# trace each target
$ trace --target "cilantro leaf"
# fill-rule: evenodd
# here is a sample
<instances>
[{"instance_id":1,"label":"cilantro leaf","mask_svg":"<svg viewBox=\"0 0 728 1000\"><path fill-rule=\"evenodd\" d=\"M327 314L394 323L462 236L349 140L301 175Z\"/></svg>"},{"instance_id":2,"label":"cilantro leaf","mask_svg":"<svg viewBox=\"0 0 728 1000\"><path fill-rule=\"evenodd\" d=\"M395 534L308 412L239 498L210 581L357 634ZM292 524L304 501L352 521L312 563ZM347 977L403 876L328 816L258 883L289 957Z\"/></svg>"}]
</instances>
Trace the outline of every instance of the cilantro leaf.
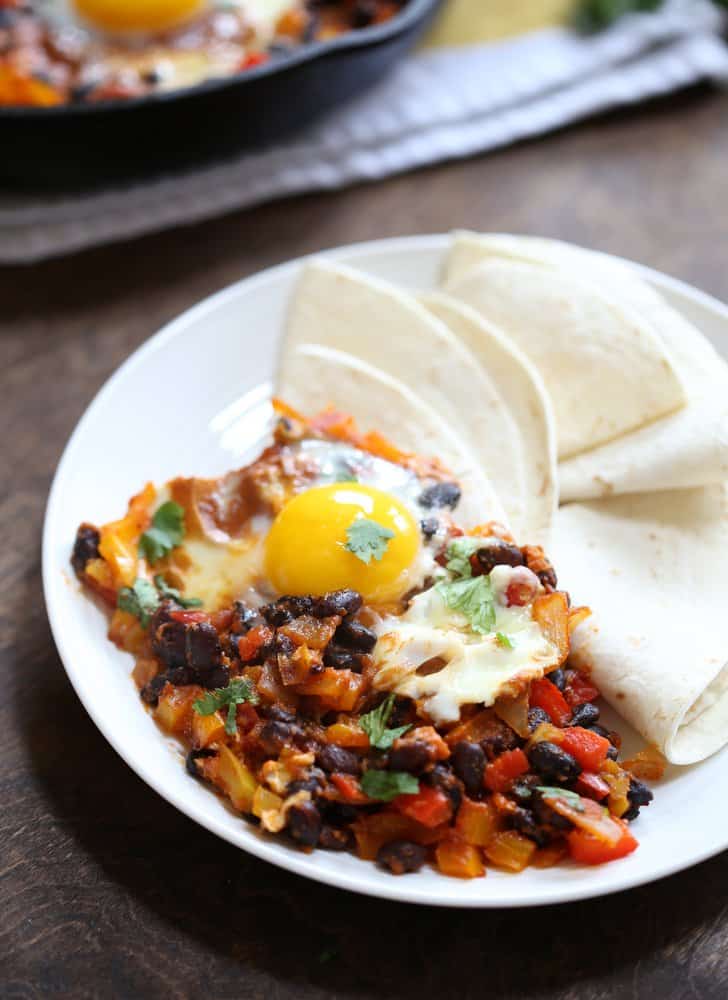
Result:
<instances>
[{"instance_id":1,"label":"cilantro leaf","mask_svg":"<svg viewBox=\"0 0 728 1000\"><path fill-rule=\"evenodd\" d=\"M234 735L236 731L236 706L244 702L257 703L259 699L249 680L245 678L239 678L230 681L227 687L206 692L202 697L193 702L193 708L196 713L203 716L210 716L216 711L227 706L228 710L225 725L225 730L228 735Z\"/></svg>"},{"instance_id":2,"label":"cilantro leaf","mask_svg":"<svg viewBox=\"0 0 728 1000\"><path fill-rule=\"evenodd\" d=\"M446 554L448 561L446 565L450 572L459 577L470 578L472 574L472 568L470 564L470 558L477 550L483 546L483 539L464 536L455 538L447 547Z\"/></svg>"},{"instance_id":3,"label":"cilantro leaf","mask_svg":"<svg viewBox=\"0 0 728 1000\"><path fill-rule=\"evenodd\" d=\"M499 646L509 649L514 649L514 644L510 637L505 634L501 632L496 632L496 640Z\"/></svg>"},{"instance_id":4,"label":"cilantro leaf","mask_svg":"<svg viewBox=\"0 0 728 1000\"><path fill-rule=\"evenodd\" d=\"M137 578L132 587L121 588L117 597L117 605L120 609L129 613L138 618L142 626L146 628L149 624L152 615L159 605L160 599L156 589L149 581L143 578Z\"/></svg>"},{"instance_id":5,"label":"cilantro leaf","mask_svg":"<svg viewBox=\"0 0 728 1000\"><path fill-rule=\"evenodd\" d=\"M540 792L545 799L552 798L561 798L577 811L583 811L584 808L581 801L581 797L576 793L570 790L558 787L546 786L536 786L536 790Z\"/></svg>"},{"instance_id":6,"label":"cilantro leaf","mask_svg":"<svg viewBox=\"0 0 728 1000\"><path fill-rule=\"evenodd\" d=\"M178 589L170 586L161 574L157 574L154 578L155 585L163 598L170 598L186 609L200 607L203 605L203 601L197 597L185 598Z\"/></svg>"},{"instance_id":7,"label":"cilantro leaf","mask_svg":"<svg viewBox=\"0 0 728 1000\"><path fill-rule=\"evenodd\" d=\"M467 618L472 630L480 634L486 634L493 629L496 619L493 589L488 576L479 576L472 578L465 578L451 582L441 581L434 586L436 590L450 609L458 611Z\"/></svg>"},{"instance_id":8,"label":"cilantro leaf","mask_svg":"<svg viewBox=\"0 0 728 1000\"><path fill-rule=\"evenodd\" d=\"M367 770L361 778L361 788L368 797L376 800L388 802L402 794L415 794L419 792L419 782L413 775L403 772L376 770Z\"/></svg>"},{"instance_id":9,"label":"cilantro leaf","mask_svg":"<svg viewBox=\"0 0 728 1000\"><path fill-rule=\"evenodd\" d=\"M167 501L158 508L152 519L152 526L140 537L140 550L150 564L156 563L181 543L185 535L184 518L184 509L174 501Z\"/></svg>"},{"instance_id":10,"label":"cilantro leaf","mask_svg":"<svg viewBox=\"0 0 728 1000\"><path fill-rule=\"evenodd\" d=\"M377 749L386 750L390 748L395 740L411 728L410 724L388 730L387 725L394 703L395 695L391 692L384 701L375 709L360 717L359 722L360 726L368 736L371 746Z\"/></svg>"},{"instance_id":11,"label":"cilantro leaf","mask_svg":"<svg viewBox=\"0 0 728 1000\"><path fill-rule=\"evenodd\" d=\"M581 0L573 15L575 27L582 32L589 33L603 30L628 13L653 11L660 7L665 0ZM714 0L720 4L722 0Z\"/></svg>"},{"instance_id":12,"label":"cilantro leaf","mask_svg":"<svg viewBox=\"0 0 728 1000\"><path fill-rule=\"evenodd\" d=\"M352 553L363 562L368 565L373 558L378 561L382 558L387 548L388 543L394 536L394 532L373 520L358 517L346 530L347 540L343 547Z\"/></svg>"}]
</instances>

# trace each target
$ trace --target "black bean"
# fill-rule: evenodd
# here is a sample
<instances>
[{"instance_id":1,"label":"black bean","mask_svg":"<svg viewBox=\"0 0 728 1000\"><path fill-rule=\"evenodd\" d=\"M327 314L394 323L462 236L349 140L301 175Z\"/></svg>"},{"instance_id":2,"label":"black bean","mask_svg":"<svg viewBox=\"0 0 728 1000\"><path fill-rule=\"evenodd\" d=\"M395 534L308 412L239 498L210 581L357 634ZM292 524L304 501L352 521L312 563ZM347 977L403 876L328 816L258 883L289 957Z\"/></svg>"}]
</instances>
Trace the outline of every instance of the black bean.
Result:
<instances>
[{"instance_id":1,"label":"black bean","mask_svg":"<svg viewBox=\"0 0 728 1000\"><path fill-rule=\"evenodd\" d=\"M450 769L441 764L436 764L432 771L426 774L423 779L426 783L439 788L447 794L452 804L453 811L456 812L460 805L462 798L462 787L460 782Z\"/></svg>"},{"instance_id":2,"label":"black bean","mask_svg":"<svg viewBox=\"0 0 728 1000\"><path fill-rule=\"evenodd\" d=\"M72 103L84 103L93 93L97 86L97 81L80 84L75 86L70 90L70 96Z\"/></svg>"},{"instance_id":3,"label":"black bean","mask_svg":"<svg viewBox=\"0 0 728 1000\"><path fill-rule=\"evenodd\" d=\"M439 527L439 523L438 519L434 517L431 517L421 520L420 527L423 537L428 540L436 535Z\"/></svg>"},{"instance_id":4,"label":"black bean","mask_svg":"<svg viewBox=\"0 0 728 1000\"><path fill-rule=\"evenodd\" d=\"M332 642L326 648L324 655L324 664L335 669L349 669L357 672L361 672L361 661L359 655L351 650L343 648Z\"/></svg>"},{"instance_id":5,"label":"black bean","mask_svg":"<svg viewBox=\"0 0 728 1000\"><path fill-rule=\"evenodd\" d=\"M541 724L546 723L551 724L551 718L546 711L538 707L533 707L528 710L528 722L530 731L533 732Z\"/></svg>"},{"instance_id":6,"label":"black bean","mask_svg":"<svg viewBox=\"0 0 728 1000\"><path fill-rule=\"evenodd\" d=\"M419 774L423 771L430 761L430 752L428 746L425 742L417 740L404 741L398 746L391 749L388 755L388 766L390 770Z\"/></svg>"},{"instance_id":7,"label":"black bean","mask_svg":"<svg viewBox=\"0 0 728 1000\"><path fill-rule=\"evenodd\" d=\"M561 668L557 668L556 670L552 671L548 674L548 680L556 686L562 693L566 687L566 678L564 670Z\"/></svg>"},{"instance_id":8,"label":"black bean","mask_svg":"<svg viewBox=\"0 0 728 1000\"><path fill-rule=\"evenodd\" d=\"M637 779L631 777L627 797L630 803L629 809L623 814L622 818L631 821L637 818L641 807L648 806L654 797L652 791L643 783Z\"/></svg>"},{"instance_id":9,"label":"black bean","mask_svg":"<svg viewBox=\"0 0 728 1000\"><path fill-rule=\"evenodd\" d=\"M508 750L516 749L519 745L519 739L516 733L504 722L494 715L491 719L489 732L481 739L480 744L485 753L487 758L491 761L504 752Z\"/></svg>"},{"instance_id":10,"label":"black bean","mask_svg":"<svg viewBox=\"0 0 728 1000\"><path fill-rule=\"evenodd\" d=\"M422 866L426 858L426 851L424 847L416 843L402 840L396 840L382 846L377 853L377 861L380 865L396 875L418 871Z\"/></svg>"},{"instance_id":11,"label":"black bean","mask_svg":"<svg viewBox=\"0 0 728 1000\"><path fill-rule=\"evenodd\" d=\"M231 627L231 631L237 634L245 634L252 628L263 624L265 620L259 610L253 608L249 606L244 602L239 600L234 602L233 609L234 615Z\"/></svg>"},{"instance_id":12,"label":"black bean","mask_svg":"<svg viewBox=\"0 0 728 1000\"><path fill-rule=\"evenodd\" d=\"M291 795L299 791L306 791L315 794L321 790L320 782L314 777L306 777L308 778L296 779L286 786L286 794Z\"/></svg>"},{"instance_id":13,"label":"black bean","mask_svg":"<svg viewBox=\"0 0 728 1000\"><path fill-rule=\"evenodd\" d=\"M343 829L328 825L323 825L319 835L318 846L324 849L339 851L347 850L351 844L352 838L351 832L347 829Z\"/></svg>"},{"instance_id":14,"label":"black bean","mask_svg":"<svg viewBox=\"0 0 728 1000\"><path fill-rule=\"evenodd\" d=\"M360 593L350 589L344 589L336 591L329 592L320 597L314 598L311 613L314 617L323 618L339 615L343 617L356 613L361 607L364 601Z\"/></svg>"},{"instance_id":15,"label":"black bean","mask_svg":"<svg viewBox=\"0 0 728 1000\"><path fill-rule=\"evenodd\" d=\"M615 761L619 758L619 753L618 749L611 744L606 753L607 758L611 760Z\"/></svg>"},{"instance_id":16,"label":"black bean","mask_svg":"<svg viewBox=\"0 0 728 1000\"><path fill-rule=\"evenodd\" d=\"M377 641L377 635L361 623L354 620L344 620L337 629L334 639L339 644L359 652L368 653L373 649Z\"/></svg>"},{"instance_id":17,"label":"black bean","mask_svg":"<svg viewBox=\"0 0 728 1000\"><path fill-rule=\"evenodd\" d=\"M569 782L578 777L582 769L573 756L563 750L555 744L548 741L543 741L532 746L527 755L531 766L546 779L562 782Z\"/></svg>"},{"instance_id":18,"label":"black bean","mask_svg":"<svg viewBox=\"0 0 728 1000\"><path fill-rule=\"evenodd\" d=\"M329 801L331 802L322 802L322 806L325 811L325 817L328 824L339 826L343 826L355 820L359 814L357 808L344 802Z\"/></svg>"},{"instance_id":19,"label":"black bean","mask_svg":"<svg viewBox=\"0 0 728 1000\"><path fill-rule=\"evenodd\" d=\"M332 744L326 744L319 749L316 754L316 760L319 766L326 772L341 772L356 775L361 773L361 762L359 757L351 750Z\"/></svg>"},{"instance_id":20,"label":"black bean","mask_svg":"<svg viewBox=\"0 0 728 1000\"><path fill-rule=\"evenodd\" d=\"M587 728L598 722L600 715L600 711L598 707L588 702L585 702L574 709L571 720L570 725Z\"/></svg>"},{"instance_id":21,"label":"black bean","mask_svg":"<svg viewBox=\"0 0 728 1000\"><path fill-rule=\"evenodd\" d=\"M609 739L609 732L606 728L599 724L593 723L586 726L589 730L606 739Z\"/></svg>"},{"instance_id":22,"label":"black bean","mask_svg":"<svg viewBox=\"0 0 728 1000\"><path fill-rule=\"evenodd\" d=\"M216 751L207 748L203 749L194 749L189 752L186 758L185 766L187 771L191 776L199 778L200 774L196 763L198 759L208 758L216 755Z\"/></svg>"},{"instance_id":23,"label":"black bean","mask_svg":"<svg viewBox=\"0 0 728 1000\"><path fill-rule=\"evenodd\" d=\"M297 725L287 722L271 720L265 724L259 735L259 742L262 748L267 754L276 755L286 746L291 746L295 744L296 738L302 736L302 730Z\"/></svg>"},{"instance_id":24,"label":"black bean","mask_svg":"<svg viewBox=\"0 0 728 1000\"><path fill-rule=\"evenodd\" d=\"M538 785L541 779L534 775L526 775L526 776L514 782L510 790L510 795L515 801L521 805L530 805L532 799L534 786Z\"/></svg>"},{"instance_id":25,"label":"black bean","mask_svg":"<svg viewBox=\"0 0 728 1000\"><path fill-rule=\"evenodd\" d=\"M481 792L483 787L483 778L486 761L485 753L478 743L462 741L455 745L452 755L452 764L455 774L462 780L468 795L475 796Z\"/></svg>"},{"instance_id":26,"label":"black bean","mask_svg":"<svg viewBox=\"0 0 728 1000\"><path fill-rule=\"evenodd\" d=\"M294 713L278 705L271 705L266 711L266 715L267 719L282 722L293 723L297 719Z\"/></svg>"},{"instance_id":27,"label":"black bean","mask_svg":"<svg viewBox=\"0 0 728 1000\"><path fill-rule=\"evenodd\" d=\"M456 483L450 482L438 482L425 489L418 499L418 503L426 509L439 508L447 507L453 510L457 505L461 496L461 489Z\"/></svg>"},{"instance_id":28,"label":"black bean","mask_svg":"<svg viewBox=\"0 0 728 1000\"><path fill-rule=\"evenodd\" d=\"M287 815L287 828L291 836L297 841L306 846L314 846L318 841L322 826L321 814L314 803L310 801L304 801L290 806Z\"/></svg>"},{"instance_id":29,"label":"black bean","mask_svg":"<svg viewBox=\"0 0 728 1000\"><path fill-rule=\"evenodd\" d=\"M274 602L260 608L260 612L270 626L279 627L304 614L311 614L314 600L311 596L284 596Z\"/></svg>"},{"instance_id":30,"label":"black bean","mask_svg":"<svg viewBox=\"0 0 728 1000\"><path fill-rule=\"evenodd\" d=\"M213 625L205 621L192 623L187 626L185 641L185 658L188 665L195 671L206 672L219 664L221 660L222 652L217 633Z\"/></svg>"},{"instance_id":31,"label":"black bean","mask_svg":"<svg viewBox=\"0 0 728 1000\"><path fill-rule=\"evenodd\" d=\"M519 806L511 815L511 821L514 828L527 837L532 840L539 846L545 846L551 839L550 834L538 822L533 812L529 809Z\"/></svg>"},{"instance_id":32,"label":"black bean","mask_svg":"<svg viewBox=\"0 0 728 1000\"><path fill-rule=\"evenodd\" d=\"M572 826L571 821L562 816L554 811L545 798L535 789L533 789L531 801L529 803L529 807L533 813L536 820L539 825L555 832L569 830Z\"/></svg>"},{"instance_id":33,"label":"black bean","mask_svg":"<svg viewBox=\"0 0 728 1000\"><path fill-rule=\"evenodd\" d=\"M169 667L183 667L186 662L186 625L182 622L175 621L171 616L172 612L179 609L173 601L166 599L160 605L152 616L149 629L152 641L152 648L155 654Z\"/></svg>"},{"instance_id":34,"label":"black bean","mask_svg":"<svg viewBox=\"0 0 728 1000\"><path fill-rule=\"evenodd\" d=\"M523 565L525 560L520 550L516 546L501 539L494 538L481 548L477 550L471 562L475 575L488 575L496 565L506 565L514 567Z\"/></svg>"},{"instance_id":35,"label":"black bean","mask_svg":"<svg viewBox=\"0 0 728 1000\"><path fill-rule=\"evenodd\" d=\"M71 558L71 563L75 572L79 577L85 571L86 565L89 561L100 557L99 549L100 533L93 525L82 523L77 531Z\"/></svg>"},{"instance_id":36,"label":"black bean","mask_svg":"<svg viewBox=\"0 0 728 1000\"><path fill-rule=\"evenodd\" d=\"M168 681L168 676L164 673L160 673L145 685L140 692L140 696L145 703L153 707L156 707L160 693Z\"/></svg>"},{"instance_id":37,"label":"black bean","mask_svg":"<svg viewBox=\"0 0 728 1000\"><path fill-rule=\"evenodd\" d=\"M0 29L7 29L11 28L21 15L20 11L7 8L0 8Z\"/></svg>"}]
</instances>

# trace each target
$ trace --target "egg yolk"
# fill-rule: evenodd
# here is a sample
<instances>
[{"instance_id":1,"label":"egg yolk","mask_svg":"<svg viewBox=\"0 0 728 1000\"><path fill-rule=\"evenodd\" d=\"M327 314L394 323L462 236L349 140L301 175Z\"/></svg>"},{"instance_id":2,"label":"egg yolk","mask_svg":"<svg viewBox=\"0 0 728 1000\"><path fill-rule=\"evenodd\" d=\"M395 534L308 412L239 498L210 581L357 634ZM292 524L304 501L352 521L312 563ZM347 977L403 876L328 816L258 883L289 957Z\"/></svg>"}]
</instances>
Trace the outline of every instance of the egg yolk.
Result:
<instances>
[{"instance_id":1,"label":"egg yolk","mask_svg":"<svg viewBox=\"0 0 728 1000\"><path fill-rule=\"evenodd\" d=\"M72 0L72 5L81 17L94 26L110 32L142 31L147 32L162 31L174 27L207 7L207 0Z\"/></svg>"},{"instance_id":2,"label":"egg yolk","mask_svg":"<svg viewBox=\"0 0 728 1000\"><path fill-rule=\"evenodd\" d=\"M418 526L410 512L398 499L383 491L356 483L338 484L310 488L291 499L274 520L266 541L266 570L270 580L280 593L296 595L319 594L338 589L353 588L370 600L391 600L412 587L408 571L418 553L420 542ZM356 531L346 534L356 520L370 520L393 534L383 540L376 558L373 553L368 564L360 556L367 556L367 546L358 555L345 547L362 534Z\"/></svg>"}]
</instances>

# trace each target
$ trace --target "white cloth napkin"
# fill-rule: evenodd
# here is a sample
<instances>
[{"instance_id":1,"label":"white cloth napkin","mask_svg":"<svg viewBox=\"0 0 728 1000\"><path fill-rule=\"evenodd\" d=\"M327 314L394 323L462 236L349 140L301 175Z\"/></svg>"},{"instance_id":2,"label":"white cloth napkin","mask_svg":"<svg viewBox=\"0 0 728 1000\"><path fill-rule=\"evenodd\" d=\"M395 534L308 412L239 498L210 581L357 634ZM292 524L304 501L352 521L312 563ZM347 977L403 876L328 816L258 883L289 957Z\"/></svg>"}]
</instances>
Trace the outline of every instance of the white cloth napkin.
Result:
<instances>
[{"instance_id":1,"label":"white cloth napkin","mask_svg":"<svg viewBox=\"0 0 728 1000\"><path fill-rule=\"evenodd\" d=\"M629 16L603 34L584 38L563 29L544 30L500 43L426 51L413 55L376 88L285 145L123 187L64 196L0 194L0 263L30 262L211 217L290 194L369 181L439 161L466 156L540 134L608 108L634 103L707 79L728 81L728 47L720 35L726 19L709 0L672 0L656 13Z\"/></svg>"}]
</instances>

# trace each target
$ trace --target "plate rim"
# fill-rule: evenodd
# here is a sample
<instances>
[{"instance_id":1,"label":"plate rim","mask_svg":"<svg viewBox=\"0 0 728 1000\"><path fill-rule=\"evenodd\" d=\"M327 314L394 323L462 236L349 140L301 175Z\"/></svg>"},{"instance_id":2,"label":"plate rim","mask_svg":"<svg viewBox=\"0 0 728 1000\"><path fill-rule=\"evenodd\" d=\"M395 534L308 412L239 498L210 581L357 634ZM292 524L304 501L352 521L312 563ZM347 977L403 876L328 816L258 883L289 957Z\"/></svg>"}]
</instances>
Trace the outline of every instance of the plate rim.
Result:
<instances>
[{"instance_id":1,"label":"plate rim","mask_svg":"<svg viewBox=\"0 0 728 1000\"><path fill-rule=\"evenodd\" d=\"M108 377L86 407L67 440L53 476L44 515L42 538L42 577L45 606L57 652L72 687L93 723L124 762L156 793L189 818L237 848L285 870L324 884L377 898L422 905L475 909L510 909L561 904L605 896L657 881L698 864L728 848L728 831L722 844L712 844L664 866L659 873L638 871L599 888L586 882L581 886L572 880L544 888L538 898L529 901L458 896L458 880L452 879L453 886L434 896L430 889L392 877L391 883L370 883L356 875L317 868L314 854L293 851L281 857L276 842L253 836L244 847L209 811L182 800L176 793L155 782L155 771L130 758L103 716L95 710L84 689L80 671L69 652L53 596L57 568L54 564L52 525L61 496L65 472L85 431L105 398L125 378L189 324L214 311L228 298L235 297L243 286L247 289L286 277L314 257L336 257L376 256L393 252L442 252L448 247L452 233L441 233L394 237L346 244L294 258L235 281L189 307L141 343ZM728 305L684 281L628 259L596 250L602 256L630 266L656 287L674 293L717 315L728 327Z\"/></svg>"}]
</instances>

